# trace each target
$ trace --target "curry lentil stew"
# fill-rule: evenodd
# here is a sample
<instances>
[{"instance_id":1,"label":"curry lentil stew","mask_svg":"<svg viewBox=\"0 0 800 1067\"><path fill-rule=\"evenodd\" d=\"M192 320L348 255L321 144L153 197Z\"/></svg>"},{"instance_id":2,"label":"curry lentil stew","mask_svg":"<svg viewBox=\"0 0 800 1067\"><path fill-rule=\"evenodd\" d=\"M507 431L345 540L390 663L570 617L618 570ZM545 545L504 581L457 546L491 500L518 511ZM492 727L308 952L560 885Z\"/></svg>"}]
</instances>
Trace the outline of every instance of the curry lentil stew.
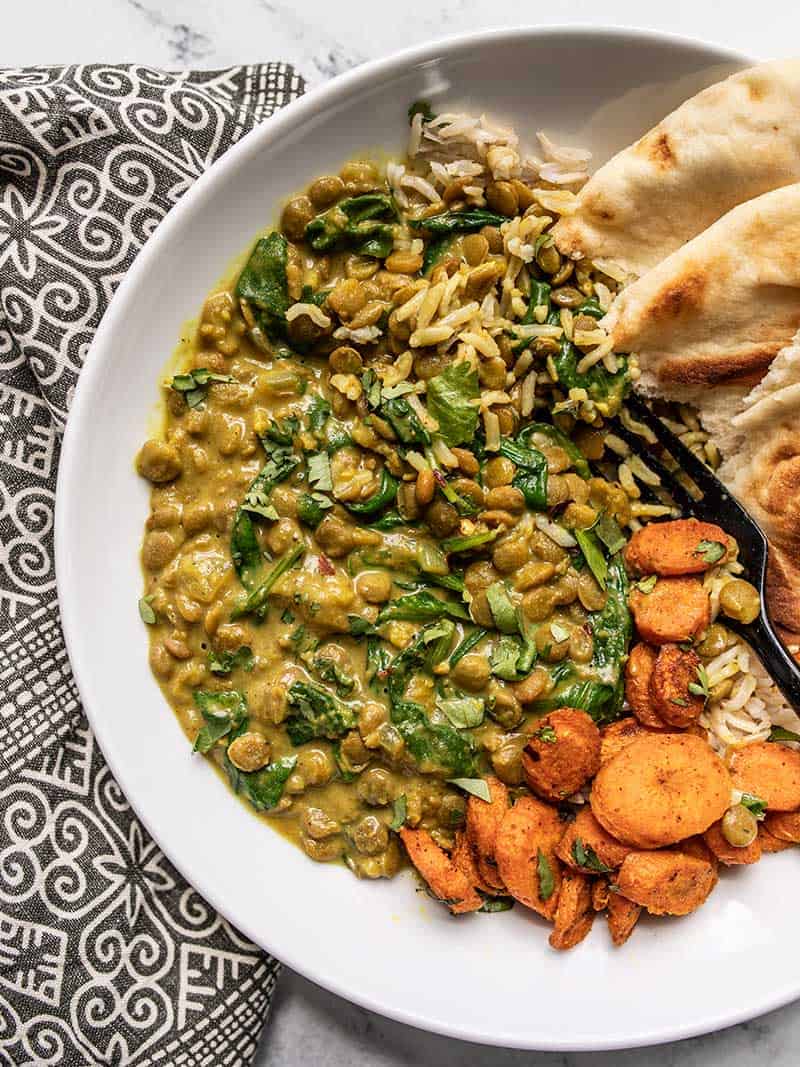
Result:
<instances>
[{"instance_id":1,"label":"curry lentil stew","mask_svg":"<svg viewBox=\"0 0 800 1067\"><path fill-rule=\"evenodd\" d=\"M575 198L558 180L522 180L519 158L506 138L457 165L417 157L384 172L360 159L316 180L284 207L279 229L258 239L237 279L208 296L184 367L166 383L166 432L143 445L136 466L153 487L142 553L146 589L139 610L150 628L150 666L195 748L225 772L233 789L317 861L343 861L361 878L392 876L409 856L432 890L455 911L502 910L518 899L555 922L551 943L563 949L581 940L597 908L606 907L615 944L627 938L641 907L682 914L707 896L716 866L714 843L673 850L667 873L642 864L651 850L686 838L674 827L677 803L693 806L692 835L718 825L727 852L754 847L759 802L732 807L729 771L704 739L710 681L703 667L735 640L713 617L720 608L741 619L758 611L756 591L737 578L736 545L717 527L681 520L643 527L648 518L676 518L668 500L643 501L636 477L648 482L607 427L636 372L635 361L612 352L599 322L619 287L612 266L562 259L548 231ZM692 797L684 775L666 811L646 795L667 757L696 768ZM416 134L437 120L419 108L411 112ZM634 613L642 641L629 657ZM655 740L660 747L637 759L635 749ZM665 901L664 878L681 883Z\"/></svg>"}]
</instances>

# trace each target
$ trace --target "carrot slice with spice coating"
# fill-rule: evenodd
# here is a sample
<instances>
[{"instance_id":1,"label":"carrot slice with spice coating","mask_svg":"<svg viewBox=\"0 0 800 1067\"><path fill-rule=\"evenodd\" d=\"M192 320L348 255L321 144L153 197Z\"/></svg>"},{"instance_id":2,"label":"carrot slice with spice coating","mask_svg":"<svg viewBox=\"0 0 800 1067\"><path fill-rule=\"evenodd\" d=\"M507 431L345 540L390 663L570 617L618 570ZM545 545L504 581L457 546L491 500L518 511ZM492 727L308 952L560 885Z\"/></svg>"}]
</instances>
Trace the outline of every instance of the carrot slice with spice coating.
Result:
<instances>
[{"instance_id":1,"label":"carrot slice with spice coating","mask_svg":"<svg viewBox=\"0 0 800 1067\"><path fill-rule=\"evenodd\" d=\"M603 866L613 870L620 866L631 847L623 844L607 832L596 819L590 808L586 806L581 809L574 820L568 824L556 851L560 860L573 869L603 873L597 866L593 866L595 859ZM589 866L578 863L578 856L585 855Z\"/></svg>"},{"instance_id":2,"label":"carrot slice with spice coating","mask_svg":"<svg viewBox=\"0 0 800 1067\"><path fill-rule=\"evenodd\" d=\"M631 650L625 670L625 692L626 698L637 720L643 725L654 729L667 728L667 724L654 707L651 691L651 683L659 651L646 643L639 643Z\"/></svg>"},{"instance_id":3,"label":"carrot slice with spice coating","mask_svg":"<svg viewBox=\"0 0 800 1067\"><path fill-rule=\"evenodd\" d=\"M590 800L593 813L604 828L621 842L641 848L655 848L675 843L695 834L702 833L725 813L730 804L731 778L723 762L703 739L686 733L664 734L648 733L635 739L601 769L594 780Z\"/></svg>"},{"instance_id":4,"label":"carrot slice with spice coating","mask_svg":"<svg viewBox=\"0 0 800 1067\"><path fill-rule=\"evenodd\" d=\"M526 782L532 791L547 800L559 801L574 793L596 774L600 764L600 735L597 726L585 711L564 706L539 720L539 727L531 737L522 754L522 767Z\"/></svg>"},{"instance_id":5,"label":"carrot slice with spice coating","mask_svg":"<svg viewBox=\"0 0 800 1067\"><path fill-rule=\"evenodd\" d=\"M773 834L762 824L759 828L758 835L758 839L761 846L762 854L769 854L778 853L793 847L792 843Z\"/></svg>"},{"instance_id":6,"label":"carrot slice with spice coating","mask_svg":"<svg viewBox=\"0 0 800 1067\"><path fill-rule=\"evenodd\" d=\"M564 872L554 919L554 928L548 941L553 949L564 950L571 949L584 939L589 932L594 921L595 911L592 905L592 892L591 879L580 872L569 870Z\"/></svg>"},{"instance_id":7,"label":"carrot slice with spice coating","mask_svg":"<svg viewBox=\"0 0 800 1067\"><path fill-rule=\"evenodd\" d=\"M650 524L635 532L624 551L624 558L629 567L641 574L655 574L667 577L702 573L730 558L732 554L733 540L717 525L690 518Z\"/></svg>"},{"instance_id":8,"label":"carrot slice with spice coating","mask_svg":"<svg viewBox=\"0 0 800 1067\"><path fill-rule=\"evenodd\" d=\"M660 578L653 589L646 593L634 586L629 599L637 629L643 639L653 644L659 645L690 640L706 629L710 621L710 602L708 594L698 578Z\"/></svg>"},{"instance_id":9,"label":"carrot slice with spice coating","mask_svg":"<svg viewBox=\"0 0 800 1067\"><path fill-rule=\"evenodd\" d=\"M454 915L477 910L482 906L482 899L467 876L446 852L437 845L428 831L400 828L399 835L414 866L428 885L435 897L447 904Z\"/></svg>"},{"instance_id":10,"label":"carrot slice with spice coating","mask_svg":"<svg viewBox=\"0 0 800 1067\"><path fill-rule=\"evenodd\" d=\"M653 708L662 721L671 726L685 728L699 719L704 707L704 698L690 690L689 685L699 685L698 669L700 665L700 659L694 651L683 649L674 644L664 644L658 652L651 678L650 691Z\"/></svg>"},{"instance_id":11,"label":"carrot slice with spice coating","mask_svg":"<svg viewBox=\"0 0 800 1067\"><path fill-rule=\"evenodd\" d=\"M620 892L610 892L608 896L607 909L607 925L614 945L620 947L628 940L642 911L642 907L625 897Z\"/></svg>"},{"instance_id":12,"label":"carrot slice with spice coating","mask_svg":"<svg viewBox=\"0 0 800 1067\"><path fill-rule=\"evenodd\" d=\"M758 836L747 846L740 847L730 844L724 836L719 821L710 827L703 835L704 840L715 857L725 866L746 865L756 863L761 859L762 849Z\"/></svg>"},{"instance_id":13,"label":"carrot slice with spice coating","mask_svg":"<svg viewBox=\"0 0 800 1067\"><path fill-rule=\"evenodd\" d=\"M691 913L705 902L715 883L712 864L684 853L667 851L659 852L631 852L622 864L617 879L620 892L631 901L644 907L650 914L683 916Z\"/></svg>"},{"instance_id":14,"label":"carrot slice with spice coating","mask_svg":"<svg viewBox=\"0 0 800 1067\"><path fill-rule=\"evenodd\" d=\"M602 766L608 762L630 743L638 737L646 734L650 731L645 727L634 717L626 717L604 727L601 731L601 750L600 757Z\"/></svg>"},{"instance_id":15,"label":"carrot slice with spice coating","mask_svg":"<svg viewBox=\"0 0 800 1067\"><path fill-rule=\"evenodd\" d=\"M523 796L508 810L501 823L496 836L495 851L499 873L510 895L523 904L549 919L555 914L561 882L561 866L554 852L563 831L563 825L555 809L534 797Z\"/></svg>"},{"instance_id":16,"label":"carrot slice with spice coating","mask_svg":"<svg viewBox=\"0 0 800 1067\"><path fill-rule=\"evenodd\" d=\"M800 812L775 812L767 815L764 822L765 829L774 837L779 840L794 844L800 843Z\"/></svg>"},{"instance_id":17,"label":"carrot slice with spice coating","mask_svg":"<svg viewBox=\"0 0 800 1067\"><path fill-rule=\"evenodd\" d=\"M735 751L730 761L731 773L734 786L743 792L757 796L764 800L769 811L791 812L800 808L800 753L776 742L753 742Z\"/></svg>"}]
</instances>

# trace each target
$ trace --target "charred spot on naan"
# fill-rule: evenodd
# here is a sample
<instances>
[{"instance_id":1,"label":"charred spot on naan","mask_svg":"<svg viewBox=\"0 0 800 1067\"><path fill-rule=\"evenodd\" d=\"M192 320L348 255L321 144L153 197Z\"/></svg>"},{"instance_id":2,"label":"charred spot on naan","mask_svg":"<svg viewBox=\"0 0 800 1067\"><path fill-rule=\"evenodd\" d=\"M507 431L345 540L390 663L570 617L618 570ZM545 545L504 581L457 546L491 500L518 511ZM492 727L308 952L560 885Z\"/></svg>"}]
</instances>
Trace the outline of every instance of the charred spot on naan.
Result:
<instances>
[{"instance_id":1,"label":"charred spot on naan","mask_svg":"<svg viewBox=\"0 0 800 1067\"><path fill-rule=\"evenodd\" d=\"M662 362L658 370L658 379L674 387L691 387L733 384L741 386L753 386L760 380L781 347L780 342L753 350L747 350L734 354L708 354L700 361L684 355L668 358Z\"/></svg>"},{"instance_id":2,"label":"charred spot on naan","mask_svg":"<svg viewBox=\"0 0 800 1067\"><path fill-rule=\"evenodd\" d=\"M742 78L742 82L746 88L748 95L753 102L761 102L769 93L769 86L766 80L754 71Z\"/></svg>"},{"instance_id":3,"label":"charred spot on naan","mask_svg":"<svg viewBox=\"0 0 800 1067\"><path fill-rule=\"evenodd\" d=\"M667 131L657 127L641 139L636 146L636 151L643 155L661 169L666 170L673 168L677 162Z\"/></svg>"},{"instance_id":4,"label":"charred spot on naan","mask_svg":"<svg viewBox=\"0 0 800 1067\"><path fill-rule=\"evenodd\" d=\"M674 319L700 308L708 281L708 274L700 269L696 271L687 271L685 275L665 286L660 293L655 295L650 311L652 319Z\"/></svg>"}]
</instances>

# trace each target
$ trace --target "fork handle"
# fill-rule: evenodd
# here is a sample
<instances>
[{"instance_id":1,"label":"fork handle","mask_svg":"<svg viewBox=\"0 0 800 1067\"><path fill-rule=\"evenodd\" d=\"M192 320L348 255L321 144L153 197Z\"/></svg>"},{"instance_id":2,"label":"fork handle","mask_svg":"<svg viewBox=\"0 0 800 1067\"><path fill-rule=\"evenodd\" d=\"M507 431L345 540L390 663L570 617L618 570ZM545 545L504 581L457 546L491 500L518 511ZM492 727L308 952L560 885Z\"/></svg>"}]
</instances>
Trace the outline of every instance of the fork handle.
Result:
<instances>
[{"instance_id":1,"label":"fork handle","mask_svg":"<svg viewBox=\"0 0 800 1067\"><path fill-rule=\"evenodd\" d=\"M733 620L725 619L726 625L740 633L752 646L759 655L765 668L782 693L788 703L796 712L800 713L800 667L788 651L778 636L763 608L761 614L752 624L736 624Z\"/></svg>"}]
</instances>

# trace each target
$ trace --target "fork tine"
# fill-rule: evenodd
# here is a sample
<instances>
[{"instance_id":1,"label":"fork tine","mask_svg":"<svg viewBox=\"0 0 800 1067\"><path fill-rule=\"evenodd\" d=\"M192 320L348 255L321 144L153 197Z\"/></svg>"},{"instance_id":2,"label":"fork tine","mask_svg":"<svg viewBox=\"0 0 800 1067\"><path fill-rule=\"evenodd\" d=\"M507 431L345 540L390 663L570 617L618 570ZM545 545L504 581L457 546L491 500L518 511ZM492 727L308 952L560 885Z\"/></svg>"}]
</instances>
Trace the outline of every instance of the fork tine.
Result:
<instances>
[{"instance_id":1,"label":"fork tine","mask_svg":"<svg viewBox=\"0 0 800 1067\"><path fill-rule=\"evenodd\" d=\"M766 540L760 528L747 511L719 480L642 401L638 397L630 396L626 399L626 405L636 419L647 426L696 484L703 494L700 500L692 501L688 510L699 518L733 527L729 530L741 544L746 544L750 552L766 552Z\"/></svg>"},{"instance_id":2,"label":"fork tine","mask_svg":"<svg viewBox=\"0 0 800 1067\"><path fill-rule=\"evenodd\" d=\"M635 418L649 428L673 456L682 470L686 472L704 493L715 490L720 483L701 460L690 451L639 398L629 394L625 401L626 406Z\"/></svg>"},{"instance_id":3,"label":"fork tine","mask_svg":"<svg viewBox=\"0 0 800 1067\"><path fill-rule=\"evenodd\" d=\"M659 477L663 486L670 494L682 512L689 514L695 509L698 503L678 480L675 473L669 470L662 461L646 448L645 443L642 438L631 432L618 421L614 427L614 433L625 441L631 448L632 452L641 458Z\"/></svg>"}]
</instances>

